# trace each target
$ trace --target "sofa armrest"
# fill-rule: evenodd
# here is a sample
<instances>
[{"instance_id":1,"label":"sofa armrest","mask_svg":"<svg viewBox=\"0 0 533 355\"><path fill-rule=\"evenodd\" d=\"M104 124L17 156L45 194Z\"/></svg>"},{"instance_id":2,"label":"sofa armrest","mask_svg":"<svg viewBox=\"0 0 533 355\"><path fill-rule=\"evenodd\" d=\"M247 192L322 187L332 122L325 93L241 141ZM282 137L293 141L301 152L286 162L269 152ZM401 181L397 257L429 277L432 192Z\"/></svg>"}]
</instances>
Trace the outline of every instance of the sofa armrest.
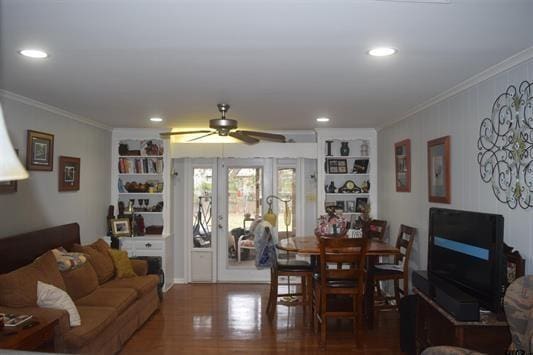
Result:
<instances>
[{"instance_id":1,"label":"sofa armrest","mask_svg":"<svg viewBox=\"0 0 533 355\"><path fill-rule=\"evenodd\" d=\"M148 264L146 260L130 259L134 272L139 276L143 276L147 275L148 271Z\"/></svg>"}]
</instances>

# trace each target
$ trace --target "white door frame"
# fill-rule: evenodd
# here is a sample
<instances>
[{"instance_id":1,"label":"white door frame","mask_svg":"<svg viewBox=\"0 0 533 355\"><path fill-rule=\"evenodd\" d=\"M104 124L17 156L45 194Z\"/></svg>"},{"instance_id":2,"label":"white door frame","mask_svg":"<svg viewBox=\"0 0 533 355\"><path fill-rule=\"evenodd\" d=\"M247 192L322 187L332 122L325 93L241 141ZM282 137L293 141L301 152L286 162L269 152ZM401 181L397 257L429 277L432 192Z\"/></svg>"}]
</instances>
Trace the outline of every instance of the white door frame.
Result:
<instances>
[{"instance_id":1,"label":"white door frame","mask_svg":"<svg viewBox=\"0 0 533 355\"><path fill-rule=\"evenodd\" d=\"M222 282L268 282L270 278L270 274L269 270L259 270L252 268L228 267L227 263L228 239L227 200L227 188L228 184L227 177L227 169L235 167L251 168L256 167L261 167L263 172L262 181L263 184L262 189L263 194L262 205L262 210L266 211L267 206L265 200L267 196L272 194L273 190L272 180L273 180L272 159L262 158L241 159L229 158L218 159L218 167L217 206L217 221L219 225L218 230L218 254L217 281Z\"/></svg>"}]
</instances>

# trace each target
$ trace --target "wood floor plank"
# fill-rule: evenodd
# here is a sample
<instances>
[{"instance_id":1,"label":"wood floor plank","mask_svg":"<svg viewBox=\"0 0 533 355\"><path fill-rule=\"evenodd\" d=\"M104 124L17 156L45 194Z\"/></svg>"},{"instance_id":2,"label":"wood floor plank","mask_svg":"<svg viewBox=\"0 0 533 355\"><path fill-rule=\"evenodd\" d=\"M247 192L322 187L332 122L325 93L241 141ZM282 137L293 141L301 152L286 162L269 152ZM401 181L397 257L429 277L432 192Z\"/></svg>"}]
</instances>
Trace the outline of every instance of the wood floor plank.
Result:
<instances>
[{"instance_id":1,"label":"wood floor plank","mask_svg":"<svg viewBox=\"0 0 533 355\"><path fill-rule=\"evenodd\" d=\"M133 336L125 345L120 354L247 354L366 354L402 354L399 347L399 314L393 311L379 313L373 330L358 329L357 343L351 329L351 323L347 320L328 323L328 344L326 350L320 349L319 336L314 334L309 322L304 320L301 306L288 307L283 305L278 305L275 319L269 319L265 312L268 296L268 284L203 284L201 285L174 285L165 295L160 310L151 317Z\"/></svg>"}]
</instances>

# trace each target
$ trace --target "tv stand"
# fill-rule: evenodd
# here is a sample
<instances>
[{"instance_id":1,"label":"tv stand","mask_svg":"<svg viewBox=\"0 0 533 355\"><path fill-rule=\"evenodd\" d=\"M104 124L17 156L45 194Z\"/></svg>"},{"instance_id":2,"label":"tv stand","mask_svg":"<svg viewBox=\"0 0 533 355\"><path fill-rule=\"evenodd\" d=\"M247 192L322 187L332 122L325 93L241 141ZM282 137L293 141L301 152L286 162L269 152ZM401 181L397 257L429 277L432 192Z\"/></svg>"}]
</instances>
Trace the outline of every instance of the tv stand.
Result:
<instances>
[{"instance_id":1,"label":"tv stand","mask_svg":"<svg viewBox=\"0 0 533 355\"><path fill-rule=\"evenodd\" d=\"M416 339L416 353L419 354L426 348L431 346L444 345L461 347L484 353L498 355L505 354L511 341L511 337L508 325L506 321L498 320L494 313L488 313L482 312L480 321L472 322L466 322L458 321L422 292L415 288L414 292L418 300L417 304Z\"/></svg>"}]
</instances>

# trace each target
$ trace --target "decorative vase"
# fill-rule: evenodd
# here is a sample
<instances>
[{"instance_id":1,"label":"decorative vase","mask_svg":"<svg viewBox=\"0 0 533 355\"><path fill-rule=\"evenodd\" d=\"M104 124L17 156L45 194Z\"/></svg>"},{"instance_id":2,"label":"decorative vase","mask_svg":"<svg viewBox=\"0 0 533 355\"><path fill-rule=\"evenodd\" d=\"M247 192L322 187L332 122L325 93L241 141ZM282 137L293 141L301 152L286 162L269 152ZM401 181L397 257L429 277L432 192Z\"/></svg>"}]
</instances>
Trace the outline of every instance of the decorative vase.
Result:
<instances>
[{"instance_id":1,"label":"decorative vase","mask_svg":"<svg viewBox=\"0 0 533 355\"><path fill-rule=\"evenodd\" d=\"M350 154L350 150L349 147L348 142L341 142L340 155L343 156L348 156Z\"/></svg>"},{"instance_id":2,"label":"decorative vase","mask_svg":"<svg viewBox=\"0 0 533 355\"><path fill-rule=\"evenodd\" d=\"M369 154L369 146L367 141L365 140L363 140L360 147L360 155L363 156L368 156Z\"/></svg>"},{"instance_id":3,"label":"decorative vase","mask_svg":"<svg viewBox=\"0 0 533 355\"><path fill-rule=\"evenodd\" d=\"M329 140L327 142L326 140L327 148L327 156L331 156L332 155L331 152L331 146L333 142L334 141Z\"/></svg>"}]
</instances>

